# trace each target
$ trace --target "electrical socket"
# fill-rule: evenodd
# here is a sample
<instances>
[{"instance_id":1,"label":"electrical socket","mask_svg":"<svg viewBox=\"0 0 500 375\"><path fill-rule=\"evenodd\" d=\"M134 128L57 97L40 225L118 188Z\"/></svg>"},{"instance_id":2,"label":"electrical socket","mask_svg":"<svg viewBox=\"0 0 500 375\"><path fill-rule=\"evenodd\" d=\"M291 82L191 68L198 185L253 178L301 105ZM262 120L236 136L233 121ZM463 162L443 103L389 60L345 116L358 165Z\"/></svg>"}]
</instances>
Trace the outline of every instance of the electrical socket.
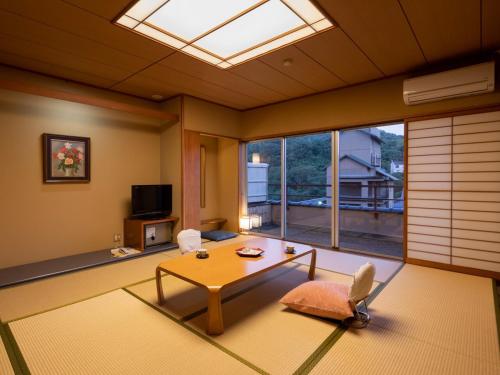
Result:
<instances>
[{"instance_id":1,"label":"electrical socket","mask_svg":"<svg viewBox=\"0 0 500 375\"><path fill-rule=\"evenodd\" d=\"M113 237L113 241L116 242L122 241L121 240L121 234L117 233L115 233Z\"/></svg>"}]
</instances>

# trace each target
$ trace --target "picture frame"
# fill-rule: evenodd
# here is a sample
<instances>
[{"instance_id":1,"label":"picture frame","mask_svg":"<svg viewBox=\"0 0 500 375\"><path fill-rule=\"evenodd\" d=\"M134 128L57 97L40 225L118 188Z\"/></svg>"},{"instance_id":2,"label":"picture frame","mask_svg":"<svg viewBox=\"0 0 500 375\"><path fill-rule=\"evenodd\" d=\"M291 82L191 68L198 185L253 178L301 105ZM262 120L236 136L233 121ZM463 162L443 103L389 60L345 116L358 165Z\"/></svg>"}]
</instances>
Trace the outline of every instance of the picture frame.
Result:
<instances>
[{"instance_id":1,"label":"picture frame","mask_svg":"<svg viewBox=\"0 0 500 375\"><path fill-rule=\"evenodd\" d=\"M72 136L45 133L42 135L43 163L43 183L86 183L90 182L90 138L86 137Z\"/></svg>"}]
</instances>

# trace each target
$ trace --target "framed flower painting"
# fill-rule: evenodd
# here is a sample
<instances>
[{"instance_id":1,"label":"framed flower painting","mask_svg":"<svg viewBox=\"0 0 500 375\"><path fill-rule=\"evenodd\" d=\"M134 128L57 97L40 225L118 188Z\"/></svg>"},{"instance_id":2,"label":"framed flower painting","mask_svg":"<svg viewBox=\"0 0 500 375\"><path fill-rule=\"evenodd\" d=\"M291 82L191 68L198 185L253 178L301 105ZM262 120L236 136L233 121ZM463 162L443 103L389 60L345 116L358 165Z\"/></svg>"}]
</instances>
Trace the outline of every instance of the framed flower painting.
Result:
<instances>
[{"instance_id":1,"label":"framed flower painting","mask_svg":"<svg viewBox=\"0 0 500 375\"><path fill-rule=\"evenodd\" d=\"M43 134L43 175L44 183L88 182L90 182L90 138L83 137L48 134Z\"/></svg>"}]
</instances>

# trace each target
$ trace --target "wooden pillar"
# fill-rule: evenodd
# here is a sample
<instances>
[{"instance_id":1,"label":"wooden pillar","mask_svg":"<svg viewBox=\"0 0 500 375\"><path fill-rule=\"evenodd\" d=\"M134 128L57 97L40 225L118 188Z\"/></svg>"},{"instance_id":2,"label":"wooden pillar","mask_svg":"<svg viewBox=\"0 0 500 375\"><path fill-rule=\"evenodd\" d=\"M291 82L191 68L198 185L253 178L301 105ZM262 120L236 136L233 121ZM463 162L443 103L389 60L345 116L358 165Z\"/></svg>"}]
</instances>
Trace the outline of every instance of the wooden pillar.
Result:
<instances>
[{"instance_id":1,"label":"wooden pillar","mask_svg":"<svg viewBox=\"0 0 500 375\"><path fill-rule=\"evenodd\" d=\"M199 229L200 225L200 147L200 134L194 131L184 130L183 135L183 191L182 202L183 210L182 214L183 218L183 228L186 229L190 228L195 229Z\"/></svg>"}]
</instances>

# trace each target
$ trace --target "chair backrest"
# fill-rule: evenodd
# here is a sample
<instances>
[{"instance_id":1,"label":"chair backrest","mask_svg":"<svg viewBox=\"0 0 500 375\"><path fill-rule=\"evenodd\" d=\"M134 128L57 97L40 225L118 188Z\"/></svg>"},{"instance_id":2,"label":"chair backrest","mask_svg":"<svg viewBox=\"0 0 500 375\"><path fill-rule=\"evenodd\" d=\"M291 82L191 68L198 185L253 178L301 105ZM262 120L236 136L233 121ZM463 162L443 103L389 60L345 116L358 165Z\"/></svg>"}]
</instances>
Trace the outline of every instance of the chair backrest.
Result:
<instances>
[{"instance_id":1,"label":"chair backrest","mask_svg":"<svg viewBox=\"0 0 500 375\"><path fill-rule=\"evenodd\" d=\"M362 300L366 298L369 294L371 290L373 284L375 273L375 266L368 262L360 267L353 275L353 282L349 294L349 298L352 302L357 303Z\"/></svg>"},{"instance_id":2,"label":"chair backrest","mask_svg":"<svg viewBox=\"0 0 500 375\"><path fill-rule=\"evenodd\" d=\"M181 253L182 254L196 250L201 248L201 232L197 230L191 229L186 229L188 230L183 230L178 233L177 239Z\"/></svg>"}]
</instances>

